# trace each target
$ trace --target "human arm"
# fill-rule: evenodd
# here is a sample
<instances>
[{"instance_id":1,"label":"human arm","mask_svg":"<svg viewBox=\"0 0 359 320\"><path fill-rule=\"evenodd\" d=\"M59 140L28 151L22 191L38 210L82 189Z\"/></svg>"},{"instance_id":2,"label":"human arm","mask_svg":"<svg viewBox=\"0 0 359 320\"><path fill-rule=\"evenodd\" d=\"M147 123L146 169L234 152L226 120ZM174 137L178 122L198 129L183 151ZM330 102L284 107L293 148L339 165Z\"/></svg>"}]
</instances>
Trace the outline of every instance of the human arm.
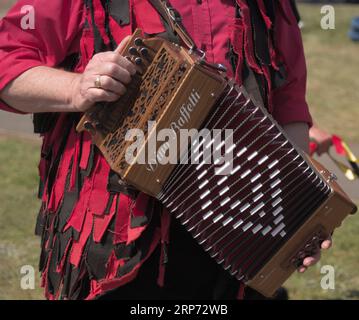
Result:
<instances>
[{"instance_id":1,"label":"human arm","mask_svg":"<svg viewBox=\"0 0 359 320\"><path fill-rule=\"evenodd\" d=\"M278 13L275 27L276 41L276 46L284 62L286 68L287 78L286 84L274 90L273 99L274 108L273 113L274 116L282 126L293 142L301 148L304 152L309 153L309 129L312 125L312 121L306 99L306 80L307 76L304 52L302 40L295 16L292 11L288 1L279 1L280 9ZM313 265L319 261L320 257L320 250L312 256L305 258L302 266L298 268L298 272L304 272L308 267ZM321 243L321 249L329 249L332 244L331 238L329 238Z\"/></svg>"},{"instance_id":2,"label":"human arm","mask_svg":"<svg viewBox=\"0 0 359 320\"><path fill-rule=\"evenodd\" d=\"M86 110L96 102L101 101L115 101L126 92L125 85L131 81L131 77L136 71L135 67L126 59L116 52L106 52L94 56L83 73L79 74L45 66L35 67L26 71L7 85L0 93L0 98L10 106L20 111L27 113L50 112L81 112ZM100 76L101 88L95 88L95 82L97 76ZM124 40L117 50L120 51L125 42Z\"/></svg>"},{"instance_id":3,"label":"human arm","mask_svg":"<svg viewBox=\"0 0 359 320\"><path fill-rule=\"evenodd\" d=\"M55 0L50 2L43 0L20 0L0 22L0 67L2 71L0 75L0 109L20 113L47 112L63 112L84 111L96 101L112 101L125 92L124 85L130 81L129 73L133 75L134 69L129 62L118 54L109 52L95 55L82 74L78 74L65 71L58 67L67 57L79 51L79 44L84 22L84 5L82 0ZM34 29L22 29L21 22L24 16L22 9L25 5L33 7L36 23ZM101 75L101 84L105 90L94 88L94 84L97 75Z\"/></svg>"}]
</instances>

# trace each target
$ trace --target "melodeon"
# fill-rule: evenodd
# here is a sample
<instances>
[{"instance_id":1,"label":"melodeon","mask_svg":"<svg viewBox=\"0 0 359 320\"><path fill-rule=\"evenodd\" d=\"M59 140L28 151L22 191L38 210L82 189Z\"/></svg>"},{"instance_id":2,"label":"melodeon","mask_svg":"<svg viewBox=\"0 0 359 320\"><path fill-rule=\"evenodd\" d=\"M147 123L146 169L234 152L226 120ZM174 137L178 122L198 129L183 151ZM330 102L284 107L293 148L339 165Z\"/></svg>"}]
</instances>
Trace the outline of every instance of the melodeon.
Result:
<instances>
[{"instance_id":1,"label":"melodeon","mask_svg":"<svg viewBox=\"0 0 359 320\"><path fill-rule=\"evenodd\" d=\"M114 103L100 103L86 113L78 125L78 130L88 130L113 170L119 174L124 182L160 200L163 204L183 225L210 256L234 277L267 296L271 296L302 262L304 257L312 254L319 246L321 241L331 234L347 215L356 211L355 206L337 184L334 176L319 164L302 153L262 105L256 102L244 89L227 78L220 66L210 64L193 52L160 38L143 39L141 30L137 30L122 53L137 64L138 72L128 89L128 93ZM157 133L168 128L172 128L173 138L180 138L180 130L206 129L204 135L199 134L191 139L175 139L166 144L157 140ZM177 163L161 164L158 155L164 156L163 146L171 146L171 142L176 141ZM136 138L129 129L140 129L144 134L132 162L126 161L126 154ZM231 161L219 166L216 160L207 162L209 149L233 156ZM227 140L217 140L213 132L221 136L228 129L233 141L228 149ZM197 161L182 161L195 151ZM146 163L139 161L144 155ZM156 122L151 126L147 125L149 121Z\"/></svg>"}]
</instances>

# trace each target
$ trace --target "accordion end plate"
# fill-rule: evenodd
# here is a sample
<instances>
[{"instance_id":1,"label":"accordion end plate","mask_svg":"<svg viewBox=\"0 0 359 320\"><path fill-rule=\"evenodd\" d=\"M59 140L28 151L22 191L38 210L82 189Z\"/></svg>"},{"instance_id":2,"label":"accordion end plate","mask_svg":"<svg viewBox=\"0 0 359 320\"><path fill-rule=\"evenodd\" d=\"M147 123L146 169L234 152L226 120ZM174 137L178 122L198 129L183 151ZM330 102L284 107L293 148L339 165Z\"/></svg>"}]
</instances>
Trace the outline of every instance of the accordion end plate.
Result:
<instances>
[{"instance_id":1,"label":"accordion end plate","mask_svg":"<svg viewBox=\"0 0 359 320\"><path fill-rule=\"evenodd\" d=\"M329 236L342 222L351 212L355 211L356 207L353 203L339 186L334 179L328 183L331 189L331 192L327 199L283 246L279 250L254 277L245 283L267 297L273 297L281 285L285 282L301 263L304 257L308 256L320 246L321 241ZM325 177L331 174L317 162L315 160L309 159L313 166L322 174L324 179L328 181ZM320 171L325 170L325 172Z\"/></svg>"}]
</instances>

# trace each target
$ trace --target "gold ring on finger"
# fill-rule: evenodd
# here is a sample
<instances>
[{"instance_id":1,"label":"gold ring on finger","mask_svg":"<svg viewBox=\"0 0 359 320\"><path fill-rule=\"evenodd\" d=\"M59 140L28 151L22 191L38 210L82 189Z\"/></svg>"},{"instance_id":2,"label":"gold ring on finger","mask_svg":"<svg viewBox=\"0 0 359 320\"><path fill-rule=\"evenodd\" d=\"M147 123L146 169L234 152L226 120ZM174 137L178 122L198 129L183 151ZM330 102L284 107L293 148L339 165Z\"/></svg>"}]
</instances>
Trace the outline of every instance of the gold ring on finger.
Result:
<instances>
[{"instance_id":1,"label":"gold ring on finger","mask_svg":"<svg viewBox=\"0 0 359 320\"><path fill-rule=\"evenodd\" d=\"M101 77L99 74L96 78L94 83L96 88L101 89L102 87L101 81Z\"/></svg>"}]
</instances>

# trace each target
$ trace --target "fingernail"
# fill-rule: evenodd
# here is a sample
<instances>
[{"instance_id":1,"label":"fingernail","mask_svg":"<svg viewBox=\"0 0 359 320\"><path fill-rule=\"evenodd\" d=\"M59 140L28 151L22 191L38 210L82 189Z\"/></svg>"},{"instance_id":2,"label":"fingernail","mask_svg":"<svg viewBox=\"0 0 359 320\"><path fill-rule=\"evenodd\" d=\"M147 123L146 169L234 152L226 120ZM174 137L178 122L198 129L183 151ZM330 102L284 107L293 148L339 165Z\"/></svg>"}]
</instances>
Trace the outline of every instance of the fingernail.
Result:
<instances>
[{"instance_id":1,"label":"fingernail","mask_svg":"<svg viewBox=\"0 0 359 320\"><path fill-rule=\"evenodd\" d=\"M306 260L305 260L303 264L307 267L311 265L314 261L313 259L308 259Z\"/></svg>"}]
</instances>

